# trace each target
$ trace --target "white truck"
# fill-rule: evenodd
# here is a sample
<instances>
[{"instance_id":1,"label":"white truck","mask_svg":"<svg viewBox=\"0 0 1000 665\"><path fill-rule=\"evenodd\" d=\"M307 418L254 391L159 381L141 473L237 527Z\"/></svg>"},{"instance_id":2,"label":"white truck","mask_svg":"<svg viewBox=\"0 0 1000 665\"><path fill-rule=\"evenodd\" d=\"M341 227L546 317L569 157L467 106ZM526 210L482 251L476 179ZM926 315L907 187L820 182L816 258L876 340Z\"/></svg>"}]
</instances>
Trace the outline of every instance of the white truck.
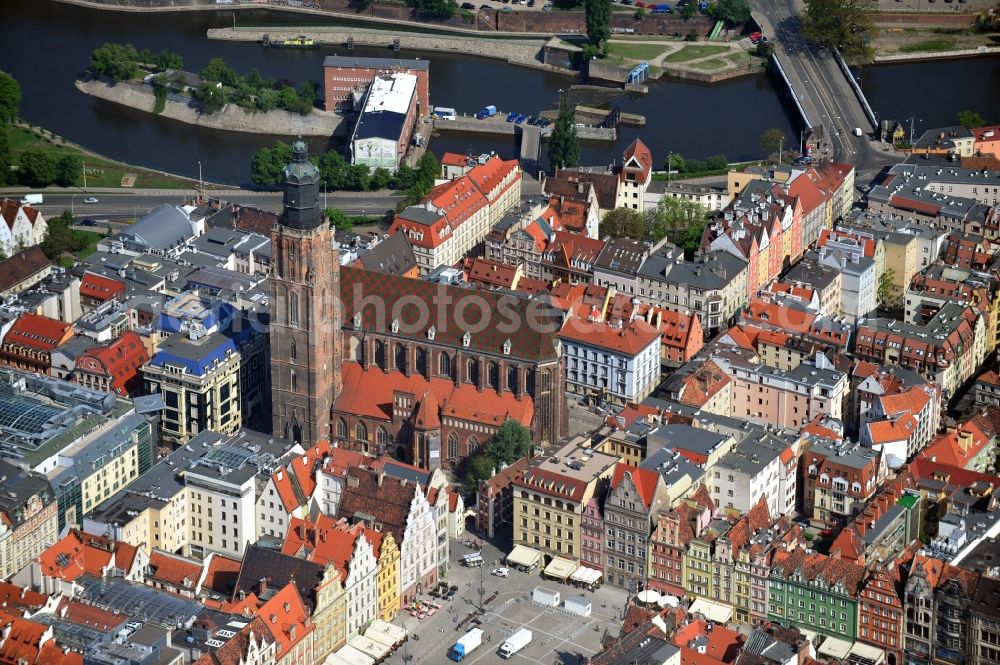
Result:
<instances>
[{"instance_id":1,"label":"white truck","mask_svg":"<svg viewBox=\"0 0 1000 665\"><path fill-rule=\"evenodd\" d=\"M484 632L485 631L475 628L469 631L452 646L448 653L448 657L452 660L458 662L462 661L466 656L481 645Z\"/></svg>"},{"instance_id":2,"label":"white truck","mask_svg":"<svg viewBox=\"0 0 1000 665\"><path fill-rule=\"evenodd\" d=\"M522 628L509 637L499 648L499 655L504 658L508 659L526 646L532 641L533 635L530 629Z\"/></svg>"},{"instance_id":3,"label":"white truck","mask_svg":"<svg viewBox=\"0 0 1000 665\"><path fill-rule=\"evenodd\" d=\"M43 194L26 194L20 201L21 205L39 205L43 203Z\"/></svg>"}]
</instances>

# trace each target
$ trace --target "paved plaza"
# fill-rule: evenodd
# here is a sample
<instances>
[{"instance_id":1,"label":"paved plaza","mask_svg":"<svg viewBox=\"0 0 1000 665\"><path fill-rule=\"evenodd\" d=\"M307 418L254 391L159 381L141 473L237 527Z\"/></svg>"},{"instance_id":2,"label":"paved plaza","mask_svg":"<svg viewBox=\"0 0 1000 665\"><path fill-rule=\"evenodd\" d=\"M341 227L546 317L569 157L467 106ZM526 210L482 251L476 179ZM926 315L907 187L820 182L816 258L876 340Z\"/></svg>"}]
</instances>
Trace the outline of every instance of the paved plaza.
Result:
<instances>
[{"instance_id":1,"label":"paved plaza","mask_svg":"<svg viewBox=\"0 0 1000 665\"><path fill-rule=\"evenodd\" d=\"M485 543L482 552L485 563L482 569L465 567L458 562L469 550L463 543L453 540L451 544L451 565L449 583L460 587L454 600L441 602L443 608L434 616L420 620L402 612L394 623L405 627L411 634L409 642L385 662L404 665L404 657L409 658L408 663L448 663L447 652L453 643L475 624L469 622L460 630L457 623L476 610L480 601L479 586L482 578L484 600L496 595L487 605L479 627L485 631L483 644L462 662L481 665L505 662L496 652L506 637L523 627L533 630L533 638L530 644L511 658L509 662L575 665L598 651L605 633L617 636L626 598L622 590L605 586L594 592L543 579L538 571L528 574L511 568L509 578L492 577L490 572L505 554L489 543ZM547 608L533 602L530 596L536 585L560 591L563 596L582 596L594 604L591 617L579 617L560 608Z\"/></svg>"}]
</instances>

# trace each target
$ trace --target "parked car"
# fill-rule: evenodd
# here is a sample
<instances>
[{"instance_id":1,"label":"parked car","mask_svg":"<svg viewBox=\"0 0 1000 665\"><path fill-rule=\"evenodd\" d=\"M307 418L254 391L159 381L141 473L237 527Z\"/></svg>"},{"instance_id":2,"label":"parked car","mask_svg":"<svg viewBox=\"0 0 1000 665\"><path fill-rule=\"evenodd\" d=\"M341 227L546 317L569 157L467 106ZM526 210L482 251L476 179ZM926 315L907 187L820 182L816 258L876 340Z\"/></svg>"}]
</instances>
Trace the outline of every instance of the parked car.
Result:
<instances>
[{"instance_id":1,"label":"parked car","mask_svg":"<svg viewBox=\"0 0 1000 665\"><path fill-rule=\"evenodd\" d=\"M93 227L98 225L98 221L94 219L84 219L79 222L79 226L88 227Z\"/></svg>"},{"instance_id":2,"label":"parked car","mask_svg":"<svg viewBox=\"0 0 1000 665\"><path fill-rule=\"evenodd\" d=\"M85 204L94 204L98 203L98 198L96 197L91 196L85 198L84 201Z\"/></svg>"},{"instance_id":3,"label":"parked car","mask_svg":"<svg viewBox=\"0 0 1000 665\"><path fill-rule=\"evenodd\" d=\"M508 6L506 6L501 9L502 14L503 13L511 13L512 11L512 9Z\"/></svg>"},{"instance_id":4,"label":"parked car","mask_svg":"<svg viewBox=\"0 0 1000 665\"><path fill-rule=\"evenodd\" d=\"M511 111L506 118L506 122L514 122L518 114L517 112Z\"/></svg>"},{"instance_id":5,"label":"parked car","mask_svg":"<svg viewBox=\"0 0 1000 665\"><path fill-rule=\"evenodd\" d=\"M505 578L509 577L509 568L496 568L491 571L491 575L499 577Z\"/></svg>"},{"instance_id":6,"label":"parked car","mask_svg":"<svg viewBox=\"0 0 1000 665\"><path fill-rule=\"evenodd\" d=\"M756 44L760 42L762 37L762 33L760 32L754 32L750 34L750 39L753 44Z\"/></svg>"},{"instance_id":7,"label":"parked car","mask_svg":"<svg viewBox=\"0 0 1000 665\"><path fill-rule=\"evenodd\" d=\"M552 5L550 2L542 7L542 11L551 11L552 7Z\"/></svg>"},{"instance_id":8,"label":"parked car","mask_svg":"<svg viewBox=\"0 0 1000 665\"><path fill-rule=\"evenodd\" d=\"M516 123L514 124L519 124L523 123L526 119L525 115L519 113L517 117L514 122Z\"/></svg>"},{"instance_id":9,"label":"parked car","mask_svg":"<svg viewBox=\"0 0 1000 665\"><path fill-rule=\"evenodd\" d=\"M469 2L464 2L466 3L462 3L461 8L467 10L475 10L476 6L474 4Z\"/></svg>"}]
</instances>

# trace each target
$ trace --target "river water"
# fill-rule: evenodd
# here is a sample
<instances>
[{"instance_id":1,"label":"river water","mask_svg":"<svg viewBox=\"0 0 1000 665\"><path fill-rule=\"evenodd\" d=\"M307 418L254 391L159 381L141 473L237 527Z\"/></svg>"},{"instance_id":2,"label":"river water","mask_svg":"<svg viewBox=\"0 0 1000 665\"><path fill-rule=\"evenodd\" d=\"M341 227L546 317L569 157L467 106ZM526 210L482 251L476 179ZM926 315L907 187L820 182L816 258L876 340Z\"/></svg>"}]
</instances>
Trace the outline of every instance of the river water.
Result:
<instances>
[{"instance_id":1,"label":"river water","mask_svg":"<svg viewBox=\"0 0 1000 665\"><path fill-rule=\"evenodd\" d=\"M280 138L199 128L90 97L74 89L73 80L86 69L91 50L106 42L127 42L156 52L165 47L182 55L187 70L199 72L212 57L220 56L241 73L256 67L266 76L297 81L320 80L322 58L337 51L333 48L305 51L264 49L257 44L210 41L204 36L208 28L233 25L232 12L129 13L93 10L46 0L4 0L0 42L8 45L0 59L0 67L17 78L22 88L21 117L102 154L134 164L196 177L200 160L205 180L234 184L247 184L249 158L255 150ZM767 75L758 75L712 87L668 80L652 83L648 95L622 94L611 99L624 110L647 116L647 127L620 129L618 142L584 143L583 164L605 164L620 158L622 151L637 135L651 147L658 164L672 151L700 159L721 152L734 161L758 157L758 137L765 128L777 127L794 137L794 124ZM951 123L958 110L974 109L991 118L1000 106L1000 58L868 68L862 78L872 106L885 117L908 117L916 113L925 127ZM460 54L404 51L401 56L431 59L431 104L456 108L460 112L472 112L488 104L529 113L554 106L559 90L578 82L573 78ZM451 134L434 137L430 147L438 156L445 151L495 151L507 157L515 154L514 138ZM298 25L316 18L262 10L237 14L239 25ZM355 48L357 55L392 55L387 49ZM310 145L315 152L328 147L319 138ZM930 81L938 92L927 95Z\"/></svg>"}]
</instances>

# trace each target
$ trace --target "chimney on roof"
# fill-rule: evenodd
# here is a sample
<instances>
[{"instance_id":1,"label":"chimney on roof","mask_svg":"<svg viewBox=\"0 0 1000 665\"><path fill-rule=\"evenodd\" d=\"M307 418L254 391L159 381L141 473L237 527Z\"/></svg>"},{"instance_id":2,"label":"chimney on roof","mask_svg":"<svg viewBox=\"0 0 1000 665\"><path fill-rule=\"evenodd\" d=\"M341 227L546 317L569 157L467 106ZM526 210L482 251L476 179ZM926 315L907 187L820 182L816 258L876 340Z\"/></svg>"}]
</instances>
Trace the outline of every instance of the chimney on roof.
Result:
<instances>
[{"instance_id":1,"label":"chimney on roof","mask_svg":"<svg viewBox=\"0 0 1000 665\"><path fill-rule=\"evenodd\" d=\"M262 577L259 581L259 589L258 596L262 596L266 593L268 586L268 582L266 577Z\"/></svg>"}]
</instances>

